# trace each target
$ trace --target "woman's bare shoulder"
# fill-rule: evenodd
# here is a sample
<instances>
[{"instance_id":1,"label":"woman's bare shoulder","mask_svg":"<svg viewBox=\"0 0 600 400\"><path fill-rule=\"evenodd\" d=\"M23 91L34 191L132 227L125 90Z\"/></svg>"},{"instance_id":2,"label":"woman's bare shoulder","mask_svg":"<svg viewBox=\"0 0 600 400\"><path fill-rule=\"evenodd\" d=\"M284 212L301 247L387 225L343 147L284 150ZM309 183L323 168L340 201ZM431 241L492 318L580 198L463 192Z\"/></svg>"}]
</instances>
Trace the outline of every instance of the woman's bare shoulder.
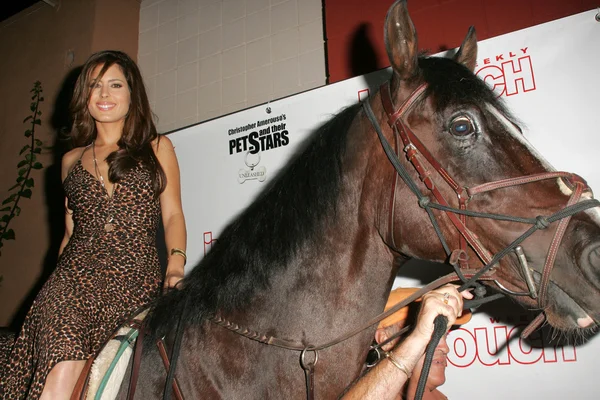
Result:
<instances>
[{"instance_id":1,"label":"woman's bare shoulder","mask_svg":"<svg viewBox=\"0 0 600 400\"><path fill-rule=\"evenodd\" d=\"M73 168L78 160L80 159L82 155L85 150L85 147L78 147L69 151L63 155L61 165L61 170L62 179L64 180L68 174Z\"/></svg>"},{"instance_id":2,"label":"woman's bare shoulder","mask_svg":"<svg viewBox=\"0 0 600 400\"><path fill-rule=\"evenodd\" d=\"M151 143L154 150L157 154L160 150L170 150L172 151L174 147L172 142L168 136L164 135L158 135L158 137L154 139Z\"/></svg>"}]
</instances>

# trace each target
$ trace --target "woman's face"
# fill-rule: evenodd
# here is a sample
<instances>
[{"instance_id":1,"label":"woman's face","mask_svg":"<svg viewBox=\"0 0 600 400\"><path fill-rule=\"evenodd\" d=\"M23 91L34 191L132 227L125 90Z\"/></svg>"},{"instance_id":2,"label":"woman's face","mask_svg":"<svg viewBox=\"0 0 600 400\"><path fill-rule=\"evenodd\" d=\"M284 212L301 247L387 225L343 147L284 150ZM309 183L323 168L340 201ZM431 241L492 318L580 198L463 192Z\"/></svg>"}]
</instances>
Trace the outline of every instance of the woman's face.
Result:
<instances>
[{"instance_id":1,"label":"woman's face","mask_svg":"<svg viewBox=\"0 0 600 400\"><path fill-rule=\"evenodd\" d=\"M102 78L98 79L97 78L103 66L102 64L95 67L91 74L92 80L92 87L88 105L88 109L91 115L97 123L108 124L123 124L128 113L131 101L130 90L125 77L119 65L114 64L107 69Z\"/></svg>"}]
</instances>

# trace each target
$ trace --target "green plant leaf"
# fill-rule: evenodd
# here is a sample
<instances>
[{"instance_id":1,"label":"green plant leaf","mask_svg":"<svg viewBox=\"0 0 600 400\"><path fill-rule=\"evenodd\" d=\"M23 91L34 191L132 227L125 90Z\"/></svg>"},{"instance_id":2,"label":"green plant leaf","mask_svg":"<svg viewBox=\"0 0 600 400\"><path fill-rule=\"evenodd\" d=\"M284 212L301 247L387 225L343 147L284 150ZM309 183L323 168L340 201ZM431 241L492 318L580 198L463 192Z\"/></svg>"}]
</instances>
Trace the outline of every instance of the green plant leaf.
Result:
<instances>
[{"instance_id":1,"label":"green plant leaf","mask_svg":"<svg viewBox=\"0 0 600 400\"><path fill-rule=\"evenodd\" d=\"M16 194L12 194L2 202L2 206L3 205L10 203L14 201L16 197Z\"/></svg>"},{"instance_id":2,"label":"green plant leaf","mask_svg":"<svg viewBox=\"0 0 600 400\"><path fill-rule=\"evenodd\" d=\"M20 198L31 198L34 185L34 180L28 176L31 169L43 169L42 163L38 162L36 154L42 154L43 141L34 137L35 124L41 126L42 122L40 116L44 113L39 108L40 103L45 99L41 96L42 90L41 81L35 81L33 89L30 90L31 96L30 110L33 114L24 118L23 123L28 123L30 120L30 129L25 129L24 136L27 138L32 137L33 143L23 146L18 155L25 154L24 160L19 161L17 166L18 172L17 183L8 190L21 189L14 193L10 194L2 203L4 207L0 208L0 212L7 213L0 218L0 237L0 248L4 245L3 240L15 240L15 233L13 229L8 229L9 222L16 216L20 216L21 208L17 205ZM0 283L2 280L2 276L0 276ZM14 203L11 208L10 203Z\"/></svg>"}]
</instances>

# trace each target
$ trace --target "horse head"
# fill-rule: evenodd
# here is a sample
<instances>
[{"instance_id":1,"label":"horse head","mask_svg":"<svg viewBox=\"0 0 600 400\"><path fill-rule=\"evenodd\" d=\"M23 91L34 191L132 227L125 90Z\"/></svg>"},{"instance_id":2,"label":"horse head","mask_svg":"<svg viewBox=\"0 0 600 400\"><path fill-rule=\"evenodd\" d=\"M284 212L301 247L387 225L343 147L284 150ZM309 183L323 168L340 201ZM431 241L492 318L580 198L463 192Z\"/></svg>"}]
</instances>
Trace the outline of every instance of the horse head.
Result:
<instances>
[{"instance_id":1,"label":"horse head","mask_svg":"<svg viewBox=\"0 0 600 400\"><path fill-rule=\"evenodd\" d=\"M416 31L407 11L406 1L397 1L389 10L385 25L385 43L393 71L391 79L370 102L379 120L388 121L393 130L385 129L406 172L417 189L411 193L411 185L396 181L387 242L405 256L460 264L465 279L475 275L493 288L506 293L528 308L543 310L548 321L554 328L583 332L594 328L600 321L600 220L596 201L585 181L574 174L558 172L536 152L502 102L474 73L477 55L476 31L471 28L453 59L419 56Z\"/></svg>"}]
</instances>

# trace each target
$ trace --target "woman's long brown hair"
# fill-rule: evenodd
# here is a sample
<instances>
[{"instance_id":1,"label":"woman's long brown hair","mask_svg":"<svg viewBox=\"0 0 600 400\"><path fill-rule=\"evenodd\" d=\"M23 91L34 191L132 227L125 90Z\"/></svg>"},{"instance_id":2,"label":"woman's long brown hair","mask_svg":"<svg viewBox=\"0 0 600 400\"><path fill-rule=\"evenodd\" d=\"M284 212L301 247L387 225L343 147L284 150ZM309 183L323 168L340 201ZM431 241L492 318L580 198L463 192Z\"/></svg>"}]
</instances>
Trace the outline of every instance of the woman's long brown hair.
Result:
<instances>
[{"instance_id":1,"label":"woman's long brown hair","mask_svg":"<svg viewBox=\"0 0 600 400\"><path fill-rule=\"evenodd\" d=\"M141 74L135 62L126 54L120 51L108 50L95 53L88 58L76 83L70 107L73 115L73 128L71 134L73 145L77 147L90 145L96 138L97 134L95 121L88 111L88 105L94 80L101 78L109 67L116 64L121 68L129 87L131 100L130 107L125 119L122 136L118 142L119 149L108 156L106 160L109 166L109 180L114 183L119 182L128 171L140 162L149 168L156 197L163 191L166 185L166 176L152 148L152 141L158 137L151 110ZM93 69L102 64L99 76L91 76Z\"/></svg>"}]
</instances>

